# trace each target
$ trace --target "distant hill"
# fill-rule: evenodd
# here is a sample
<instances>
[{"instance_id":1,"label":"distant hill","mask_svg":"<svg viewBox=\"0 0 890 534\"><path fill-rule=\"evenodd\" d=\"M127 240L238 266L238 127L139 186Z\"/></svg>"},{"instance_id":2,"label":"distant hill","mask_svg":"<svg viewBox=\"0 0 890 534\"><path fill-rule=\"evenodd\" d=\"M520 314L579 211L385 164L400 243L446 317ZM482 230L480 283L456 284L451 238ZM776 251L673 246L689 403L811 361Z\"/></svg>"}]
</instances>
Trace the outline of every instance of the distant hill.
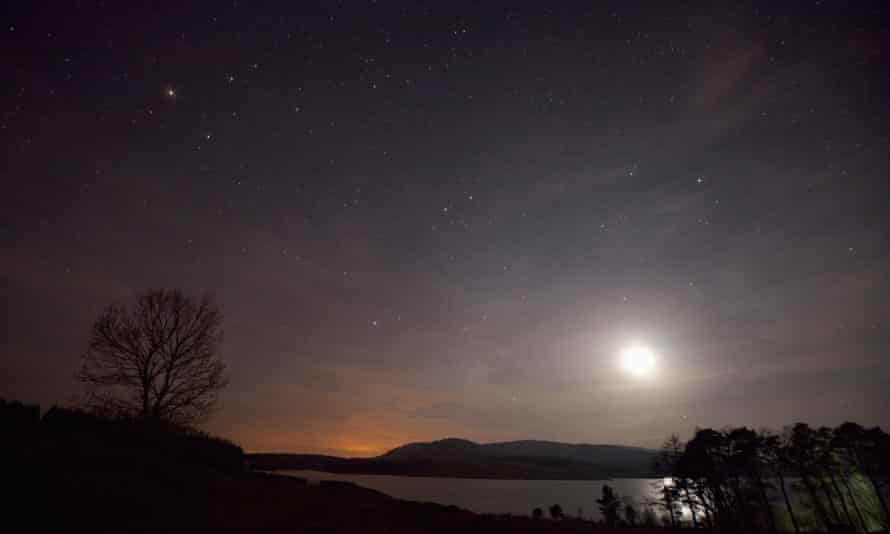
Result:
<instances>
[{"instance_id":1,"label":"distant hill","mask_svg":"<svg viewBox=\"0 0 890 534\"><path fill-rule=\"evenodd\" d=\"M532 440L482 444L458 438L449 438L432 442L406 444L374 458L342 458L330 456L298 454L248 454L247 460L252 468L260 470L314 470L338 473L385 474L398 475L467 478L588 480L593 479L646 477L656 476L651 466L657 451L642 448L610 445L573 444Z\"/></svg>"}]
</instances>

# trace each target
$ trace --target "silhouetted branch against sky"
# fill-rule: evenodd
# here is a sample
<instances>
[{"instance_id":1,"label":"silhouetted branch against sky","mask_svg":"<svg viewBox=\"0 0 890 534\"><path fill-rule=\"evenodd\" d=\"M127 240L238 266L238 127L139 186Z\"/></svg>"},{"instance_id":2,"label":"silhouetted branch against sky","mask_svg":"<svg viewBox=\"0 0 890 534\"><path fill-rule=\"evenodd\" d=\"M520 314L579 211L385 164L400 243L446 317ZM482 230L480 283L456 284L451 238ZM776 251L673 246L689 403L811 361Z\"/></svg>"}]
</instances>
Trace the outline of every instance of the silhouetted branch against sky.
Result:
<instances>
[{"instance_id":1,"label":"silhouetted branch against sky","mask_svg":"<svg viewBox=\"0 0 890 534\"><path fill-rule=\"evenodd\" d=\"M96 321L91 331L88 349L83 355L81 368L76 377L88 387L87 403L95 409L116 411L128 416L156 418L183 424L193 424L205 420L216 403L218 393L227 383L224 364L218 355L222 336L222 312L206 297L199 301L174 290L152 290L140 296L132 307L109 305Z\"/></svg>"}]
</instances>

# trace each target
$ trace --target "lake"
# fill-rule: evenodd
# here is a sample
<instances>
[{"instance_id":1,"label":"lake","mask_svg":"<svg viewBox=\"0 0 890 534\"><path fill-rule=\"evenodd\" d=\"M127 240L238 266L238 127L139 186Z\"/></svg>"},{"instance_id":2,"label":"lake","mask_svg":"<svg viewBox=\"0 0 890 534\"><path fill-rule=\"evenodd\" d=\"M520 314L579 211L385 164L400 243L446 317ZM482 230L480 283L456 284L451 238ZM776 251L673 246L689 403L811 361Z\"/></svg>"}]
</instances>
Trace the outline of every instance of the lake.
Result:
<instances>
[{"instance_id":1,"label":"lake","mask_svg":"<svg viewBox=\"0 0 890 534\"><path fill-rule=\"evenodd\" d=\"M341 474L301 470L297 471L280 471L275 473L303 478L313 482L324 480L347 481L401 499L451 505L478 513L529 515L534 508L539 507L546 511L552 504L559 504L567 515L576 516L580 507L583 517L590 519L601 518L595 499L600 498L603 484L613 487L620 498L629 497L637 505L655 498L655 491L652 484L663 479L622 479L582 481L574 480L514 480L468 479L358 474Z\"/></svg>"}]
</instances>

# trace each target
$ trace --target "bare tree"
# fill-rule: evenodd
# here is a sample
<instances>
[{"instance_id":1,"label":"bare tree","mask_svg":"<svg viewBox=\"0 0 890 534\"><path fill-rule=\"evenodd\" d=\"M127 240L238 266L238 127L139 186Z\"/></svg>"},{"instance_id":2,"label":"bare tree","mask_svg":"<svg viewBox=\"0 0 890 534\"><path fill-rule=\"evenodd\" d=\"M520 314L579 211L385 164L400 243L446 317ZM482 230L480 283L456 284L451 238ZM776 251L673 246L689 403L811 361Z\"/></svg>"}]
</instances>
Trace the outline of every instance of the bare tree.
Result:
<instances>
[{"instance_id":1,"label":"bare tree","mask_svg":"<svg viewBox=\"0 0 890 534\"><path fill-rule=\"evenodd\" d=\"M220 310L206 297L198 301L175 290L152 290L138 297L131 309L116 305L108 306L95 322L90 333L88 349L82 356L82 366L76 377L87 386L87 407L127 416L162 420L187 425L198 423L208 416L216 403L218 392L226 385L225 366L218 353L222 335Z\"/></svg>"}]
</instances>

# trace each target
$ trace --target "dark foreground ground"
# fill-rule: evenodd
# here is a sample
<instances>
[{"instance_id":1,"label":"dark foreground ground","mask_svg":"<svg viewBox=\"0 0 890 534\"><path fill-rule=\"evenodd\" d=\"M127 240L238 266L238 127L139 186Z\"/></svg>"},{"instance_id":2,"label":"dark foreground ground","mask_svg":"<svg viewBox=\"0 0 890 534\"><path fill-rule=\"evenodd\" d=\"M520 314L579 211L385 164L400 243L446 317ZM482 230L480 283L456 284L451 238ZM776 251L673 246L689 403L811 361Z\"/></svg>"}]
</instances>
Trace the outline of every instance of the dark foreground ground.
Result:
<instances>
[{"instance_id":1,"label":"dark foreground ground","mask_svg":"<svg viewBox=\"0 0 890 534\"><path fill-rule=\"evenodd\" d=\"M256 473L222 474L210 471L185 469L180 472L77 472L59 473L43 480L44 486L31 496L37 499L36 507L17 506L14 532L25 531L60 532L201 532L336 533L359 532L402 533L425 532L436 533L561 532L612 532L612 529L573 519L557 521L520 517L480 515L452 507L398 500L375 491L340 482L307 483L301 479ZM668 532L664 529L625 529L619 532Z\"/></svg>"},{"instance_id":2,"label":"dark foreground ground","mask_svg":"<svg viewBox=\"0 0 890 534\"><path fill-rule=\"evenodd\" d=\"M614 533L670 533L666 528L612 528L576 519L552 520L510 516L481 515L447 506L398 500L375 491L339 481L311 485L299 479L248 470L243 451L234 443L156 420L108 419L70 409L52 408L41 417L38 407L0 400L0 475L4 490L0 496L0 532L181 533L207 532L286 533L507 533L585 532Z\"/></svg>"},{"instance_id":3,"label":"dark foreground ground","mask_svg":"<svg viewBox=\"0 0 890 534\"><path fill-rule=\"evenodd\" d=\"M299 479L247 470L242 449L230 442L156 421L107 419L70 409L52 408L41 417L38 407L0 400L0 475L5 496L0 498L0 532L181 533L215 532L232 533L428 533L571 532L612 531L577 518L558 521L525 517L483 515L436 504L403 501L349 483L335 482L309 484Z\"/></svg>"}]
</instances>

